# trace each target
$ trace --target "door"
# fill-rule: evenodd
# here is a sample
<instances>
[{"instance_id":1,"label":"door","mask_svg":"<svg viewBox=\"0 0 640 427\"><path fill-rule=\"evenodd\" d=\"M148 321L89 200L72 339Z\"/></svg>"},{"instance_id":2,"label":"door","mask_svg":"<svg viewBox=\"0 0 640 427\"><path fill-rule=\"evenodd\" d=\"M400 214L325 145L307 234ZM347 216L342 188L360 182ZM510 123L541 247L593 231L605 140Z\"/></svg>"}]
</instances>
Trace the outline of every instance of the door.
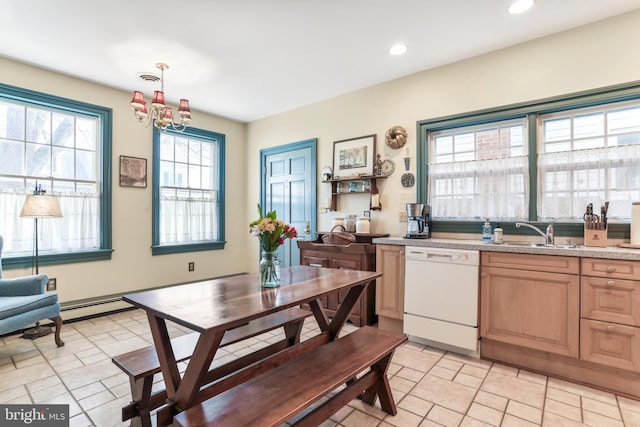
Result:
<instances>
[{"instance_id":1,"label":"door","mask_svg":"<svg viewBox=\"0 0 640 427\"><path fill-rule=\"evenodd\" d=\"M263 170L261 186L262 190L261 200L264 212L275 210L278 218L295 227L298 232L298 239L310 239L315 233L316 177L316 164L315 160L316 140L314 139L261 151ZM278 258L281 262L281 266L300 265L300 252L295 239L287 239L283 245L278 249Z\"/></svg>"}]
</instances>

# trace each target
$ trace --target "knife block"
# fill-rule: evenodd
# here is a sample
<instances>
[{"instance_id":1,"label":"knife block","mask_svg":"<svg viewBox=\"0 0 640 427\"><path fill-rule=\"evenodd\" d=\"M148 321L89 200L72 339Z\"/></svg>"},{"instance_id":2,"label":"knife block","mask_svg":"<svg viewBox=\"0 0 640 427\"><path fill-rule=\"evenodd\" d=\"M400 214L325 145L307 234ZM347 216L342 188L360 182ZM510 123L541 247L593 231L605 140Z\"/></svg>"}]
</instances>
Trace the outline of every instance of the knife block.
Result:
<instances>
[{"instance_id":1,"label":"knife block","mask_svg":"<svg viewBox=\"0 0 640 427\"><path fill-rule=\"evenodd\" d=\"M598 229L587 229L585 225L584 234L584 246L603 247L607 247L607 229L600 230Z\"/></svg>"}]
</instances>

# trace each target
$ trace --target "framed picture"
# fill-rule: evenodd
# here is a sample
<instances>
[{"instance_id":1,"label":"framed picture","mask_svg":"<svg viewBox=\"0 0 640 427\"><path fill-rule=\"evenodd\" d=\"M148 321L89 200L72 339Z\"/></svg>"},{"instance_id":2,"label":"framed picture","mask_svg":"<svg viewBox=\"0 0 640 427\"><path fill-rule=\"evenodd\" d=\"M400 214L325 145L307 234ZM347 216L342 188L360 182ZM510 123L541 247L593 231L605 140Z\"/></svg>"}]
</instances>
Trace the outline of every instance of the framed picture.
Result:
<instances>
[{"instance_id":1,"label":"framed picture","mask_svg":"<svg viewBox=\"0 0 640 427\"><path fill-rule=\"evenodd\" d=\"M132 157L128 156L120 156L120 186L147 188L147 160L143 158Z\"/></svg>"},{"instance_id":2,"label":"framed picture","mask_svg":"<svg viewBox=\"0 0 640 427\"><path fill-rule=\"evenodd\" d=\"M373 175L374 162L375 156L376 134L334 142L333 159L333 178L343 178L361 175Z\"/></svg>"}]
</instances>

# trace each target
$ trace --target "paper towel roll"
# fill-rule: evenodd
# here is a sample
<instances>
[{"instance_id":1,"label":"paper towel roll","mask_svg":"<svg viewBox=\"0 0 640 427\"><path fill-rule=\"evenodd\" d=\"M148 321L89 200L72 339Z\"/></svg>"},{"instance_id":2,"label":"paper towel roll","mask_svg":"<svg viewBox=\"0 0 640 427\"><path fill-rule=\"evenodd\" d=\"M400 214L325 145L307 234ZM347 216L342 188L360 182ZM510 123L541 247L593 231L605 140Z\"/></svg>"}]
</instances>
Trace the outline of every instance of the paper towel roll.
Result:
<instances>
[{"instance_id":1,"label":"paper towel roll","mask_svg":"<svg viewBox=\"0 0 640 427\"><path fill-rule=\"evenodd\" d=\"M630 245L640 245L640 201L632 202L631 222L630 231Z\"/></svg>"}]
</instances>

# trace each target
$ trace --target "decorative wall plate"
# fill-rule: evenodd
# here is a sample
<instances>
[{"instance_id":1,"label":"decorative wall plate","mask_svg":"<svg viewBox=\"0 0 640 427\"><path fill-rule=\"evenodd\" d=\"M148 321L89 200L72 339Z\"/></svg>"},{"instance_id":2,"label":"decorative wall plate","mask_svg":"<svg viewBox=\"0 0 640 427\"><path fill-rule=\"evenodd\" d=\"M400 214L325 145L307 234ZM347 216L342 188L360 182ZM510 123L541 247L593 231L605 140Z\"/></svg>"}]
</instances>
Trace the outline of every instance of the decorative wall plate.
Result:
<instances>
[{"instance_id":1,"label":"decorative wall plate","mask_svg":"<svg viewBox=\"0 0 640 427\"><path fill-rule=\"evenodd\" d=\"M386 132L385 137L386 143L390 148L395 149L402 148L400 147L404 146L407 140L407 131L403 127L399 126L393 126Z\"/></svg>"},{"instance_id":2,"label":"decorative wall plate","mask_svg":"<svg viewBox=\"0 0 640 427\"><path fill-rule=\"evenodd\" d=\"M381 174L384 176L389 176L393 173L395 169L395 165L393 161L391 159L387 159L382 162L381 169Z\"/></svg>"},{"instance_id":3,"label":"decorative wall plate","mask_svg":"<svg viewBox=\"0 0 640 427\"><path fill-rule=\"evenodd\" d=\"M401 184L405 187L410 187L414 185L415 183L415 178L413 174L411 173L404 173L401 178Z\"/></svg>"}]
</instances>

